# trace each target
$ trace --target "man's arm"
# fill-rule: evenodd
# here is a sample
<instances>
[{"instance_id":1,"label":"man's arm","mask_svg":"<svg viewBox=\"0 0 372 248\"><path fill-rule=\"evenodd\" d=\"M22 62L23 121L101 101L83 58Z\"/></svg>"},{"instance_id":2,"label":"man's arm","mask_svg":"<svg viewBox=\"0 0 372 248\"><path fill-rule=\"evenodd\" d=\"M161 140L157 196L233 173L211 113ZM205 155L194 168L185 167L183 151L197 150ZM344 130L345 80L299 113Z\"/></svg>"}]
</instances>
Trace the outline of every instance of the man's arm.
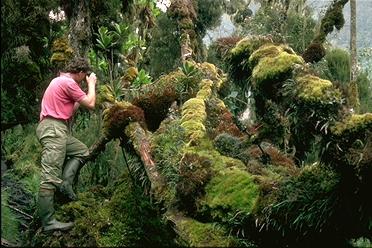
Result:
<instances>
[{"instance_id":1,"label":"man's arm","mask_svg":"<svg viewBox=\"0 0 372 248\"><path fill-rule=\"evenodd\" d=\"M88 91L87 96L82 99L79 103L83 106L88 108L89 109L94 109L95 105L96 97L95 88L97 79L95 73L92 73L88 76L86 76L86 81L88 85Z\"/></svg>"},{"instance_id":2,"label":"man's arm","mask_svg":"<svg viewBox=\"0 0 372 248\"><path fill-rule=\"evenodd\" d=\"M73 114L75 114L78 109L80 105L77 101L76 103L75 101L73 109Z\"/></svg>"}]
</instances>

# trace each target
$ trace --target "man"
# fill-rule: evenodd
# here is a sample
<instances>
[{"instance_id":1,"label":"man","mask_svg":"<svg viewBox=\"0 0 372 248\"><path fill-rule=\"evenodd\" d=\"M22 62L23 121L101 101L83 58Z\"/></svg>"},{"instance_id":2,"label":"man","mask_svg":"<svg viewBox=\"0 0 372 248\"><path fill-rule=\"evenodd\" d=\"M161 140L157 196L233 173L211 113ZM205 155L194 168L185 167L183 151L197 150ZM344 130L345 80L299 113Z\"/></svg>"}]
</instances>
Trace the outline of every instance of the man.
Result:
<instances>
[{"instance_id":1,"label":"man","mask_svg":"<svg viewBox=\"0 0 372 248\"><path fill-rule=\"evenodd\" d=\"M57 188L71 200L76 200L77 197L73 191L72 186L76 173L83 164L85 159L89 154L87 146L77 139L71 136L68 126L68 122L80 105L93 110L96 98L95 87L97 79L95 73L88 74L90 67L86 59L80 58L74 58L60 75L52 80L49 85L44 94L41 105L40 121L36 130L37 136L42 146L41 165L41 179L39 193L39 213L42 223L43 231L66 230L72 228L73 222L65 223L57 221L54 217L54 193ZM80 87L81 83L85 79L88 86L88 93L85 93ZM69 158L66 163L63 169L65 158Z\"/></svg>"}]
</instances>

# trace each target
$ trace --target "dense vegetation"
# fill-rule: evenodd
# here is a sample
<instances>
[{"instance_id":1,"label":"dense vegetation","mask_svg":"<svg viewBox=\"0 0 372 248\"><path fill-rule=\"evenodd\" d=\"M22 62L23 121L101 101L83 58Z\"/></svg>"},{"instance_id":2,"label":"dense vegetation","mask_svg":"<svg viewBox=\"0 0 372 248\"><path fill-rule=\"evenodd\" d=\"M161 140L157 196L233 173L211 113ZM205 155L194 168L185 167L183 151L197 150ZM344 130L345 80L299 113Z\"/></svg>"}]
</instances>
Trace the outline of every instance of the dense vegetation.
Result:
<instances>
[{"instance_id":1,"label":"dense vegetation","mask_svg":"<svg viewBox=\"0 0 372 248\"><path fill-rule=\"evenodd\" d=\"M371 246L372 220L372 207L369 197L372 174L372 93L370 69L368 62L357 77L358 93L350 87L350 55L348 51L329 45L322 30L326 24L328 32L343 26L342 6L348 1L334 1L334 6L330 5L328 19L315 20L306 1L255 1L260 7L254 13L250 8L250 1L239 0L229 1L173 0L171 5L158 5L169 1L92 1L87 7L83 2L34 0L30 1L2 1L1 114L2 134L2 209L1 213L2 245L45 246L134 246L299 247L358 247ZM48 82L73 54L86 54L99 78L97 109L91 112L80 110L74 121L73 134L91 148L90 162L81 170L76 189L79 193L79 201L67 203L58 195L57 216L64 221L75 220L75 227L67 233L42 234L36 206L39 181L40 146L35 135L40 99ZM229 14L237 29L233 36L216 39L207 49L202 40L208 30L218 26L223 13ZM87 17L89 26L77 28L80 15ZM50 12L59 13L63 8L66 19L51 18ZM350 97L357 95L360 105L355 107ZM185 51L191 53L191 57L184 56Z\"/></svg>"}]
</instances>

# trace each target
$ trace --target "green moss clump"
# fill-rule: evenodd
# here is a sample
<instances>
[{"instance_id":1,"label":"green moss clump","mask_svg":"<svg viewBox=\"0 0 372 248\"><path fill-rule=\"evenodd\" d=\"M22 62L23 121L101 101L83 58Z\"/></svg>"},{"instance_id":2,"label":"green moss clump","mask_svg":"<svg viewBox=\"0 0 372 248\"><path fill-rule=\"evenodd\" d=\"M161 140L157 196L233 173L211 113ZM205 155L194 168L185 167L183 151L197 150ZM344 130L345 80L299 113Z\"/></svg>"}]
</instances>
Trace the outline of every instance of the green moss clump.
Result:
<instances>
[{"instance_id":1,"label":"green moss clump","mask_svg":"<svg viewBox=\"0 0 372 248\"><path fill-rule=\"evenodd\" d=\"M172 232L161 219L157 207L143 193L140 188L134 187L127 175L115 182L112 187L105 188L101 187L92 188L91 191L79 194L79 201L73 202L63 206L57 209L56 216L60 221L70 221L74 220L75 224L72 230L60 234L48 235L43 233L37 234L34 240L34 246L57 246L80 247L84 246L93 247L138 247L159 246L163 245L172 246L174 237Z\"/></svg>"},{"instance_id":2,"label":"green moss clump","mask_svg":"<svg viewBox=\"0 0 372 248\"><path fill-rule=\"evenodd\" d=\"M212 81L217 83L217 90L221 85L221 83L225 80L225 76L222 71L213 64L205 62L198 65L198 66L203 74L203 78L206 79L212 80Z\"/></svg>"},{"instance_id":3,"label":"green moss clump","mask_svg":"<svg viewBox=\"0 0 372 248\"><path fill-rule=\"evenodd\" d=\"M336 122L335 124L330 127L331 132L324 140L324 146L326 147L323 151L322 156L322 160L342 172L347 177L351 177L354 175L358 175L359 180L366 182L370 179L366 179L372 174L372 156L370 155L372 151L372 147L371 143L372 139L372 114L370 113L360 115L356 114L349 116L343 121Z\"/></svg>"},{"instance_id":4,"label":"green moss clump","mask_svg":"<svg viewBox=\"0 0 372 248\"><path fill-rule=\"evenodd\" d=\"M248 60L252 53L256 50L261 46L268 43L272 43L272 39L262 36L254 36L250 37L247 37L240 40L227 56L226 60L229 65L229 74L238 86L244 88L247 82L246 81L250 76L252 71L249 65Z\"/></svg>"},{"instance_id":5,"label":"green moss clump","mask_svg":"<svg viewBox=\"0 0 372 248\"><path fill-rule=\"evenodd\" d=\"M337 102L341 102L341 93L339 90L335 89L333 85L329 80L325 80L315 76L311 75L307 75L296 78L296 80L298 83L298 93L297 97L303 101L310 101L322 103Z\"/></svg>"},{"instance_id":6,"label":"green moss clump","mask_svg":"<svg viewBox=\"0 0 372 248\"><path fill-rule=\"evenodd\" d=\"M192 142L197 142L201 139L206 135L206 129L204 124L206 120L207 116L205 102L211 95L212 93L211 87L213 86L213 81L207 79L203 79L200 84L201 85L196 97L192 98L185 102L182 108L181 126L185 129L187 135Z\"/></svg>"},{"instance_id":7,"label":"green moss clump","mask_svg":"<svg viewBox=\"0 0 372 248\"><path fill-rule=\"evenodd\" d=\"M205 198L201 200L200 205L215 219L219 219L224 221L228 221L228 218L239 212L251 213L255 205L259 195L258 186L253 181L253 177L245 171L237 168L231 167L233 168L226 168L222 170L215 176L211 180L206 187L206 193Z\"/></svg>"},{"instance_id":8,"label":"green moss clump","mask_svg":"<svg viewBox=\"0 0 372 248\"><path fill-rule=\"evenodd\" d=\"M340 136L346 133L346 132L350 133L354 133L365 130L371 130L372 128L372 113L367 113L362 115L356 114L352 115L342 122L339 122L335 123L335 125L331 127L331 133L337 136Z\"/></svg>"},{"instance_id":9,"label":"green moss clump","mask_svg":"<svg viewBox=\"0 0 372 248\"><path fill-rule=\"evenodd\" d=\"M267 87L267 84L276 84L286 79L290 76L293 69L295 65L303 65L304 63L303 58L297 55L291 54L284 52L280 52L277 56L273 57L265 57L261 59L256 67L254 67L252 74L254 86L258 88L263 88Z\"/></svg>"},{"instance_id":10,"label":"green moss clump","mask_svg":"<svg viewBox=\"0 0 372 248\"><path fill-rule=\"evenodd\" d=\"M181 232L184 236L183 239L191 241L186 246L197 247L229 247L237 245L236 241L232 237L228 236L227 232L223 228L216 225L212 223L202 223L192 219L188 219L184 218L186 219L181 220L180 226Z\"/></svg>"},{"instance_id":11,"label":"green moss clump","mask_svg":"<svg viewBox=\"0 0 372 248\"><path fill-rule=\"evenodd\" d=\"M71 48L67 39L68 38L59 38L55 40L54 39L53 44L51 49L53 53L51 58L50 60L52 64L56 66L56 68L61 69L62 69L73 56L74 52L72 48Z\"/></svg>"},{"instance_id":12,"label":"green moss clump","mask_svg":"<svg viewBox=\"0 0 372 248\"><path fill-rule=\"evenodd\" d=\"M211 96L212 92L213 81L208 79L203 79L200 84L201 85L201 89L198 92L196 98L203 100L206 100Z\"/></svg>"},{"instance_id":13,"label":"green moss clump","mask_svg":"<svg viewBox=\"0 0 372 248\"><path fill-rule=\"evenodd\" d=\"M267 57L274 57L278 55L282 52L284 51L284 47L271 44L265 44L255 51L253 52L249 58L249 64L252 70L258 63L259 63L260 59ZM291 54L294 54L293 50L292 52L288 52Z\"/></svg>"}]
</instances>

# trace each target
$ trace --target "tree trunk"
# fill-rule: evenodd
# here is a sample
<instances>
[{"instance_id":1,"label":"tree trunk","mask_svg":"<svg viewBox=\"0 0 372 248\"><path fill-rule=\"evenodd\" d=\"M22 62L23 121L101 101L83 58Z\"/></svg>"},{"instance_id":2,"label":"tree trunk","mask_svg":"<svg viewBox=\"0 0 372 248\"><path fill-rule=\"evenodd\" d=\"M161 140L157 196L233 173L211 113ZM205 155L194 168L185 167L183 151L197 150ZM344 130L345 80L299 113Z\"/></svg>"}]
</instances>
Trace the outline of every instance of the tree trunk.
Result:
<instances>
[{"instance_id":1,"label":"tree trunk","mask_svg":"<svg viewBox=\"0 0 372 248\"><path fill-rule=\"evenodd\" d=\"M320 27L316 35L311 42L302 55L302 56L306 62L315 63L320 61L325 55L325 49L323 44L326 40L327 35L332 32L335 27L338 31L343 27L344 23L344 19L342 11L344 6L349 0L334 0L330 5L321 21Z\"/></svg>"},{"instance_id":2,"label":"tree trunk","mask_svg":"<svg viewBox=\"0 0 372 248\"><path fill-rule=\"evenodd\" d=\"M150 139L148 136L148 132L142 128L138 122L133 122L128 125L125 129L125 134L130 139L137 154L141 159L145 168L148 177L151 183L151 189L152 193L159 197L161 193L165 188L165 182L163 178L160 174L153 159L151 154L150 143Z\"/></svg>"},{"instance_id":3,"label":"tree trunk","mask_svg":"<svg viewBox=\"0 0 372 248\"><path fill-rule=\"evenodd\" d=\"M356 0L350 0L350 55L351 61L350 68L351 66L350 75L350 88L349 86L350 94L350 104L353 109L357 112L358 112L359 104L359 97L357 83L357 75L358 71L357 64L357 46L356 42L357 38L356 15Z\"/></svg>"},{"instance_id":4,"label":"tree trunk","mask_svg":"<svg viewBox=\"0 0 372 248\"><path fill-rule=\"evenodd\" d=\"M92 36L91 27L91 12L89 8L90 0L83 0L81 1L71 1L71 11L70 26L69 41L71 45L74 50L76 56L86 57L90 48L92 44L91 40Z\"/></svg>"}]
</instances>

